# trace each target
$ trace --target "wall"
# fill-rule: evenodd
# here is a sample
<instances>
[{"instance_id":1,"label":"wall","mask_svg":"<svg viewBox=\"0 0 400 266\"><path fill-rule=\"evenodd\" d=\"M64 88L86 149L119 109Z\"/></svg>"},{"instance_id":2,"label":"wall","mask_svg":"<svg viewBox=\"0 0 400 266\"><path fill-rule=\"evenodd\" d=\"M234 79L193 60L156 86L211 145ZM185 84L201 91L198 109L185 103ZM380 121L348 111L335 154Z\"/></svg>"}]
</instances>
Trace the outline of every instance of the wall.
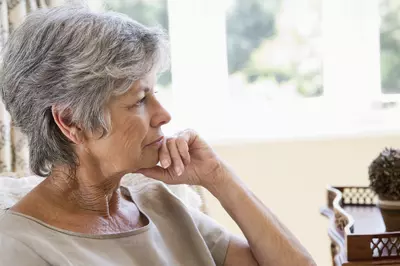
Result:
<instances>
[{"instance_id":1,"label":"wall","mask_svg":"<svg viewBox=\"0 0 400 266\"><path fill-rule=\"evenodd\" d=\"M347 138L328 140L284 141L229 145L212 145L217 153L236 170L239 175L258 196L287 226L300 240L306 247L315 259L318 265L324 266L331 265L329 243L327 232L328 221L319 214L319 208L325 204L326 200L325 188L328 184L337 185L368 185L367 167L373 158L386 146L400 147L400 136L369 136L371 137ZM234 232L239 233L240 231L216 200L209 194L207 200L211 216Z\"/></svg>"}]
</instances>

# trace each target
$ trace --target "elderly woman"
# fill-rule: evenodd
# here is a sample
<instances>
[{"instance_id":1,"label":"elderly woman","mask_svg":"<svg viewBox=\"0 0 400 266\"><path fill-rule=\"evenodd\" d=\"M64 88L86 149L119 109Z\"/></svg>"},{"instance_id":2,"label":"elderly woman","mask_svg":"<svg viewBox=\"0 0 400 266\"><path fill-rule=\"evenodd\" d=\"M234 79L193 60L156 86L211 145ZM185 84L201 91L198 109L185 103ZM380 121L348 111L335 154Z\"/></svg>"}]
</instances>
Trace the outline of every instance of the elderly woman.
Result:
<instances>
[{"instance_id":1,"label":"elderly woman","mask_svg":"<svg viewBox=\"0 0 400 266\"><path fill-rule=\"evenodd\" d=\"M164 137L160 128L172 118L156 99L154 88L156 76L166 65L168 59L167 42L162 31L144 26L124 16L114 13L94 13L84 8L60 7L34 12L13 32L4 50L1 72L1 86L2 98L15 123L29 139L30 165L34 173L47 178L0 217L0 264L24 266L55 265L247 265L315 265L311 257L296 239L256 197L193 130L185 130L173 137ZM232 235L206 215L187 206L170 193L164 183L201 185L213 194L242 230L245 238ZM120 180L125 174L137 172L149 177L148 181L131 187L120 186Z\"/></svg>"}]
</instances>

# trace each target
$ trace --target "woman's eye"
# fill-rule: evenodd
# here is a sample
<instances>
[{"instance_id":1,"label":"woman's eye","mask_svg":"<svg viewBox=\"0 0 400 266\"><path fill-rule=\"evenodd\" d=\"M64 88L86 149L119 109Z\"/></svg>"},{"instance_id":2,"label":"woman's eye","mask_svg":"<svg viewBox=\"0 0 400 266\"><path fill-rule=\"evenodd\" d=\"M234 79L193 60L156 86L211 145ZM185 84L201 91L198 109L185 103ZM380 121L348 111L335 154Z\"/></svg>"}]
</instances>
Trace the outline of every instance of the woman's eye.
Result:
<instances>
[{"instance_id":1,"label":"woman's eye","mask_svg":"<svg viewBox=\"0 0 400 266\"><path fill-rule=\"evenodd\" d=\"M132 106L128 108L130 109L132 108L141 106L146 102L148 95L147 95L142 98ZM159 93L158 92L158 91L154 91L153 94Z\"/></svg>"},{"instance_id":2,"label":"woman's eye","mask_svg":"<svg viewBox=\"0 0 400 266\"><path fill-rule=\"evenodd\" d=\"M147 97L146 96L144 97L137 102L136 105L137 106L138 106L142 105L145 101Z\"/></svg>"}]
</instances>

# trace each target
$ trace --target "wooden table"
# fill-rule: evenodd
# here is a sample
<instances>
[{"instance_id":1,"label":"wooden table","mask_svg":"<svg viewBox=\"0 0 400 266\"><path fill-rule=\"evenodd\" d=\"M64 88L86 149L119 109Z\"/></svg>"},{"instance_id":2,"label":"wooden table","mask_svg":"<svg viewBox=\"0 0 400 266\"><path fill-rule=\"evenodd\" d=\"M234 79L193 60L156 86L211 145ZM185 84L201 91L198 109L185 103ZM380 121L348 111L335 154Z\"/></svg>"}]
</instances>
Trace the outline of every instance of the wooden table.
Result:
<instances>
[{"instance_id":1,"label":"wooden table","mask_svg":"<svg viewBox=\"0 0 400 266\"><path fill-rule=\"evenodd\" d=\"M330 219L330 223L328 233L331 240L331 244L332 262L334 266L348 265L355 266L380 265L396 265L400 266L400 231L387 232L380 208L376 206L377 198L375 194L367 187L328 187L327 192L327 206L321 209L321 213L325 216Z\"/></svg>"}]
</instances>

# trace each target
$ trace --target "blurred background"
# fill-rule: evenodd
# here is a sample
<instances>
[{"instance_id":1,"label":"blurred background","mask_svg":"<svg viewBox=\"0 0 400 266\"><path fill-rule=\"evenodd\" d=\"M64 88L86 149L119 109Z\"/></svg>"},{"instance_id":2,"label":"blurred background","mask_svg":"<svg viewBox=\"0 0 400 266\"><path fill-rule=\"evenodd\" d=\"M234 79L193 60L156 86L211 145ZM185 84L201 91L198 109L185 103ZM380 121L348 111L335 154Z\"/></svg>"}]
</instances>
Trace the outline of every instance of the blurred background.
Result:
<instances>
[{"instance_id":1,"label":"blurred background","mask_svg":"<svg viewBox=\"0 0 400 266\"><path fill-rule=\"evenodd\" d=\"M318 265L331 265L328 234L328 221L319 215L319 208L326 203L325 185L368 185L367 167L373 158L386 146L400 147L399 99L400 83L400 1L395 0L195 0L94 0L89 2L93 9L119 11L146 25L161 26L168 32L171 44L171 70L161 75L157 85L161 102L170 110L173 116L172 123L164 129L169 133L191 126L201 133L254 191L300 239L316 259ZM207 200L210 215L236 233L241 232L217 202L209 194Z\"/></svg>"}]
</instances>

